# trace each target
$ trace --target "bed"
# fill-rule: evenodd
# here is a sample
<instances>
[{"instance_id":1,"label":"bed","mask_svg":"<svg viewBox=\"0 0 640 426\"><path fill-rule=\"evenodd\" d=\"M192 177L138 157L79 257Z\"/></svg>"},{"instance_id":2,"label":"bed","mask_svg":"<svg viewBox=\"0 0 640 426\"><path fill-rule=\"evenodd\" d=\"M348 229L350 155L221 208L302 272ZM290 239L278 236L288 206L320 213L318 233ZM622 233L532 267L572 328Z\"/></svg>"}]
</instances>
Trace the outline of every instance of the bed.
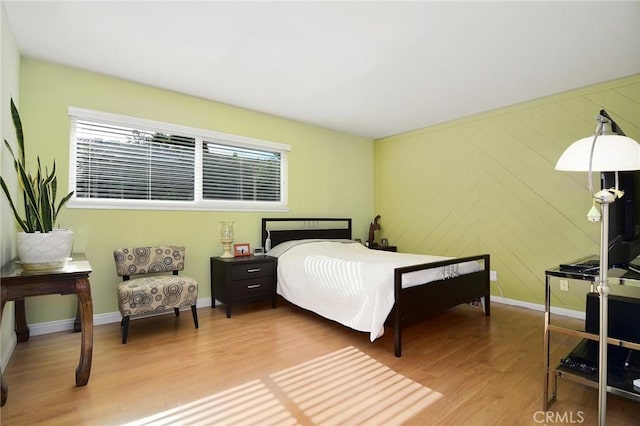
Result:
<instances>
[{"instance_id":1,"label":"bed","mask_svg":"<svg viewBox=\"0 0 640 426\"><path fill-rule=\"evenodd\" d=\"M383 334L385 325L394 331L394 355L400 358L402 350L402 329L407 325L446 309L481 299L485 316L490 316L490 256L486 254L456 258L410 254L368 249L360 243L352 240L352 223L350 218L262 218L262 240L269 249L266 253L278 258L277 293L293 304L354 329L369 333L371 342Z\"/></svg>"}]
</instances>

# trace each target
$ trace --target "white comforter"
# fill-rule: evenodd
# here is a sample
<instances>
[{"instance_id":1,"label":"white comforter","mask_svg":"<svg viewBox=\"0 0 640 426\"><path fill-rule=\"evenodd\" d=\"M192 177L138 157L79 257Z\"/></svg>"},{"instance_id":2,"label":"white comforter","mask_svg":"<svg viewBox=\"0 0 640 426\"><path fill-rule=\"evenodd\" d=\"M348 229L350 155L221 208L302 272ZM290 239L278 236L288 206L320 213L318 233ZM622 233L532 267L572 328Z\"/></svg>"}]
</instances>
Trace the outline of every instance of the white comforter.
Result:
<instances>
[{"instance_id":1,"label":"white comforter","mask_svg":"<svg viewBox=\"0 0 640 426\"><path fill-rule=\"evenodd\" d=\"M369 332L371 342L383 334L384 322L394 305L394 268L404 266L435 262L451 258L437 256L396 253L369 249L354 241L346 240L297 240L280 244L269 251L268 255L278 257L277 284L277 293L294 304L359 331ZM403 278L403 287L426 283L451 276L481 270L478 262L464 262L455 266L427 269L406 274Z\"/></svg>"}]
</instances>

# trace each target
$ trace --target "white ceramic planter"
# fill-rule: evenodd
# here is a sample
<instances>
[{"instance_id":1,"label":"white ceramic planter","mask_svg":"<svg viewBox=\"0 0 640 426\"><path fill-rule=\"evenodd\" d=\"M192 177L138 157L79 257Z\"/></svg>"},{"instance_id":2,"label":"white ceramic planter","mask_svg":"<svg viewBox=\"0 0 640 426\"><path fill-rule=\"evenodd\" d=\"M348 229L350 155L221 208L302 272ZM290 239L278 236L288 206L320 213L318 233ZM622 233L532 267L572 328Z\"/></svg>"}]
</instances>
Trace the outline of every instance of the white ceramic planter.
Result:
<instances>
[{"instance_id":1,"label":"white ceramic planter","mask_svg":"<svg viewBox=\"0 0 640 426\"><path fill-rule=\"evenodd\" d=\"M65 266L68 260L72 250L73 240L73 231L66 229L57 229L47 233L33 233L17 232L17 246L18 256L24 270L40 270L57 269Z\"/></svg>"}]
</instances>

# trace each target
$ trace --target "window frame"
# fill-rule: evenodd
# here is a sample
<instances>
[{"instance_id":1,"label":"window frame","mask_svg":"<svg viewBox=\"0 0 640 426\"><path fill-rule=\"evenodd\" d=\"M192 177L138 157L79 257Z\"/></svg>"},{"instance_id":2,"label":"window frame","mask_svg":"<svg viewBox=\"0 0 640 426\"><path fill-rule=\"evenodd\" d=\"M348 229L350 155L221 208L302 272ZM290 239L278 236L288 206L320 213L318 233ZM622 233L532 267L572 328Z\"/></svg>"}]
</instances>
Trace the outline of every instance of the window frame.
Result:
<instances>
[{"instance_id":1,"label":"window frame","mask_svg":"<svg viewBox=\"0 0 640 426\"><path fill-rule=\"evenodd\" d=\"M75 191L73 196L65 206L72 208L152 210L235 211L262 212L288 212L288 156L291 146L287 144L186 126L182 125L69 106L68 110L70 131L69 156L69 191ZM82 198L75 197L77 160L76 123L77 119L95 121L109 125L122 125L148 131L175 134L195 138L194 201L145 200ZM280 153L280 201L226 200L203 200L203 143L217 143L234 147L276 152Z\"/></svg>"}]
</instances>

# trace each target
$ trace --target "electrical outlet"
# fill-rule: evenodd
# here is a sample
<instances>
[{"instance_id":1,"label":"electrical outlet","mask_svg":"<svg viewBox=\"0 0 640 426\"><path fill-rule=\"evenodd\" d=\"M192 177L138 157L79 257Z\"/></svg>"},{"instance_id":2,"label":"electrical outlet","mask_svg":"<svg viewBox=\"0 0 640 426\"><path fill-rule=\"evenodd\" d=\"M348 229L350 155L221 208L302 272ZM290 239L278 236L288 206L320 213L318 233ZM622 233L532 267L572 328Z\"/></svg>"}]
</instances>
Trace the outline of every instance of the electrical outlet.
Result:
<instances>
[{"instance_id":1,"label":"electrical outlet","mask_svg":"<svg viewBox=\"0 0 640 426\"><path fill-rule=\"evenodd\" d=\"M497 271L490 270L490 281L497 282Z\"/></svg>"},{"instance_id":2,"label":"electrical outlet","mask_svg":"<svg viewBox=\"0 0 640 426\"><path fill-rule=\"evenodd\" d=\"M563 291L569 291L569 284L568 280L566 280L562 279L561 281L560 279L560 290Z\"/></svg>"}]
</instances>

